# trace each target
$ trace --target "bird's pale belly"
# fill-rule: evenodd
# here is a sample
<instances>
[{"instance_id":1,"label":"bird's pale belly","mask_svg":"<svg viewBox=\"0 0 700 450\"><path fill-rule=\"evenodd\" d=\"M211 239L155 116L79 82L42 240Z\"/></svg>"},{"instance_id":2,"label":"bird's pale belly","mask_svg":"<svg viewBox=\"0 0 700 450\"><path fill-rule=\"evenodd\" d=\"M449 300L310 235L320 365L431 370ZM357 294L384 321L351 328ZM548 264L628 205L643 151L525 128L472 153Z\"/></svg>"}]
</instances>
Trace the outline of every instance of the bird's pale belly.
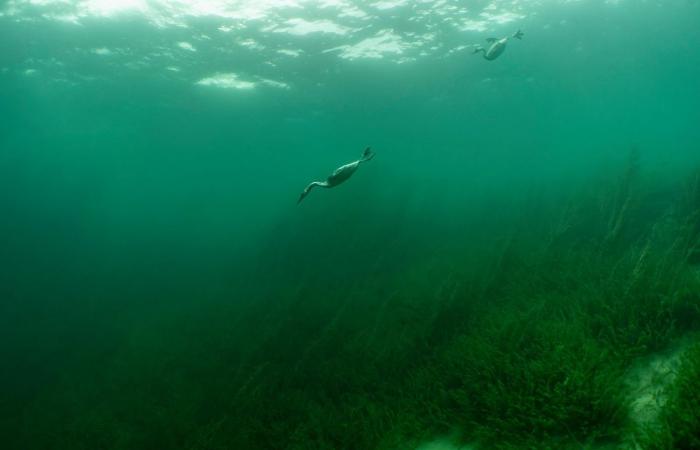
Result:
<instances>
[{"instance_id":1,"label":"bird's pale belly","mask_svg":"<svg viewBox=\"0 0 700 450\"><path fill-rule=\"evenodd\" d=\"M486 59L494 59L501 55L505 49L505 45L503 44L498 43L493 45L488 49L488 50L485 55Z\"/></svg>"},{"instance_id":2,"label":"bird's pale belly","mask_svg":"<svg viewBox=\"0 0 700 450\"><path fill-rule=\"evenodd\" d=\"M337 169L334 173L328 177L327 182L330 186L335 186L345 181L350 178L357 168L357 164L350 164Z\"/></svg>"}]
</instances>

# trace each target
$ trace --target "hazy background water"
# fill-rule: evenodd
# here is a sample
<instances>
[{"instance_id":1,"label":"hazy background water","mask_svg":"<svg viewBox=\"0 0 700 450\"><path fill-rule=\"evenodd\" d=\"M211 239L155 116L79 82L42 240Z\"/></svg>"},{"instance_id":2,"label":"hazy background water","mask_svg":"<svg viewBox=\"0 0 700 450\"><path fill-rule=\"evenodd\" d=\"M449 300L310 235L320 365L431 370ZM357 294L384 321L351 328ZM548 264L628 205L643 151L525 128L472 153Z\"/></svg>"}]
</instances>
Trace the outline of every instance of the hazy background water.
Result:
<instances>
[{"instance_id":1,"label":"hazy background water","mask_svg":"<svg viewBox=\"0 0 700 450\"><path fill-rule=\"evenodd\" d=\"M32 2L12 0L0 8L0 231L2 263L0 286L1 411L3 432L13 433L34 400L50 394L67 367L89 376L106 360L145 337L178 335L161 318L181 314L203 322L215 319L219 307L242 301L262 287L296 285L301 277L335 292L341 279L396 273L446 249L467 248L479 237L488 240L487 230L522 216L521 199L548 198L597 180L601 173L619 168L633 145L639 148L644 169L660 180L676 180L699 160L700 5L695 1L642 2L620 1L409 2L174 2ZM378 155L343 186L331 191L315 191L297 207L298 192L311 180L324 178L335 166L355 159L370 144ZM471 55L471 46L491 36L510 35L519 28L526 32L523 41L511 41L505 53L493 63Z\"/></svg>"}]
</instances>

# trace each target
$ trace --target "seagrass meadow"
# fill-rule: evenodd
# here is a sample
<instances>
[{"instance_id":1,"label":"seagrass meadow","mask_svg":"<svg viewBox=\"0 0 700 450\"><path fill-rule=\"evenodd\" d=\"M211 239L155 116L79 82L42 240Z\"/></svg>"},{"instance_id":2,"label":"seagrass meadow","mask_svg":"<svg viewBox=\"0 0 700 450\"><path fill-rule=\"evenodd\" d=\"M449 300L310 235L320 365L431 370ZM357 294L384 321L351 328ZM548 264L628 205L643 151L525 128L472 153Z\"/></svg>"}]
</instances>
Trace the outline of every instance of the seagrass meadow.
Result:
<instances>
[{"instance_id":1,"label":"seagrass meadow","mask_svg":"<svg viewBox=\"0 0 700 450\"><path fill-rule=\"evenodd\" d=\"M0 449L19 450L700 450L700 3L693 0L657 2L578 0L193 0L11 0L0 3ZM348 171L299 197L310 181L323 182L338 167L359 159L372 147L349 180L332 187Z\"/></svg>"}]
</instances>

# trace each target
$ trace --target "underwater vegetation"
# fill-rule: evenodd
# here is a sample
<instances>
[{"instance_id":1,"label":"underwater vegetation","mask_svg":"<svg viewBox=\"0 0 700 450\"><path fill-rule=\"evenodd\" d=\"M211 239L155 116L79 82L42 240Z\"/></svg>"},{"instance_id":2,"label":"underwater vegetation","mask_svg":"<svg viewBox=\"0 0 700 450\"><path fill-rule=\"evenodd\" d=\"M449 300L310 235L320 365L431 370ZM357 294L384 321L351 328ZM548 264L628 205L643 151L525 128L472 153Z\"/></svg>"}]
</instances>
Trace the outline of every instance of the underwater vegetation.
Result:
<instances>
[{"instance_id":1,"label":"underwater vegetation","mask_svg":"<svg viewBox=\"0 0 700 450\"><path fill-rule=\"evenodd\" d=\"M0 8L0 450L700 450L700 95L700 1L466 0L8 0Z\"/></svg>"},{"instance_id":2,"label":"underwater vegetation","mask_svg":"<svg viewBox=\"0 0 700 450\"><path fill-rule=\"evenodd\" d=\"M601 175L593 187L573 186L555 196L534 192L512 201L498 216L485 214L473 222L444 228L441 238L421 236L421 229L402 230L398 224L408 213L399 206L375 210L376 221L362 221L360 209L343 217L361 237L338 243L328 225L339 218L326 213L326 223L289 230L294 236L271 237L269 246L252 255L242 280L227 292L245 297L234 303L207 301L207 292L199 292L200 305L173 309L132 326L128 339L108 351L97 352L65 366L59 381L46 387L21 414L11 446L26 449L409 449L451 435L456 444L488 449L643 448L674 449L698 448L700 439L700 347L694 343L700 330L700 279L697 256L700 233L700 171L669 183L644 172L637 151L616 175ZM659 405L657 420L640 425L632 415L628 375L638 360L676 348L687 344L678 373L664 388L666 401ZM299 243L279 247L274 239Z\"/></svg>"},{"instance_id":3,"label":"underwater vegetation","mask_svg":"<svg viewBox=\"0 0 700 450\"><path fill-rule=\"evenodd\" d=\"M643 448L654 449L681 449L700 448L700 395L700 345L697 344L685 351L670 388L666 390L667 397L660 411L660 416L657 421L642 431L642 436L639 441Z\"/></svg>"}]
</instances>

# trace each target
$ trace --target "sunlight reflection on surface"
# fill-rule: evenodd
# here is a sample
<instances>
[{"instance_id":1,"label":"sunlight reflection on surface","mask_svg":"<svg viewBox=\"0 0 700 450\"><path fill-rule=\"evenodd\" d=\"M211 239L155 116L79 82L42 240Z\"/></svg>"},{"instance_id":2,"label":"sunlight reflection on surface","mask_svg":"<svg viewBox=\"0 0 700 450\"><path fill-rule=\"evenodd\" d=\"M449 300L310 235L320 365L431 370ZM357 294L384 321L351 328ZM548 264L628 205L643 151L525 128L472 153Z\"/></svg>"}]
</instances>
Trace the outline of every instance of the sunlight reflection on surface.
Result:
<instances>
[{"instance_id":1,"label":"sunlight reflection on surface","mask_svg":"<svg viewBox=\"0 0 700 450\"><path fill-rule=\"evenodd\" d=\"M429 56L445 57L464 50L475 43L465 36L470 33L504 35L530 16L542 1L492 0L476 6L464 6L465 2L456 0L101 0L10 0L0 10L0 22L12 21L38 27L53 23L95 30L111 22L139 23L146 26L141 33L130 35L127 43L121 35L110 40L101 38L103 33L84 33L83 47L59 49L51 58L39 59L30 55L18 72L51 74L52 69L60 69L62 78L70 77L63 62L90 54L108 69L133 71L160 70L163 76L187 78L195 84L224 88L236 91L253 89L259 86L288 88L294 84L279 65L290 61L326 55L347 61L360 60L382 60L397 64L416 61ZM258 61L248 67L243 80L231 74L242 72L235 64L243 54ZM149 29L158 35L155 41L150 35Z\"/></svg>"}]
</instances>

